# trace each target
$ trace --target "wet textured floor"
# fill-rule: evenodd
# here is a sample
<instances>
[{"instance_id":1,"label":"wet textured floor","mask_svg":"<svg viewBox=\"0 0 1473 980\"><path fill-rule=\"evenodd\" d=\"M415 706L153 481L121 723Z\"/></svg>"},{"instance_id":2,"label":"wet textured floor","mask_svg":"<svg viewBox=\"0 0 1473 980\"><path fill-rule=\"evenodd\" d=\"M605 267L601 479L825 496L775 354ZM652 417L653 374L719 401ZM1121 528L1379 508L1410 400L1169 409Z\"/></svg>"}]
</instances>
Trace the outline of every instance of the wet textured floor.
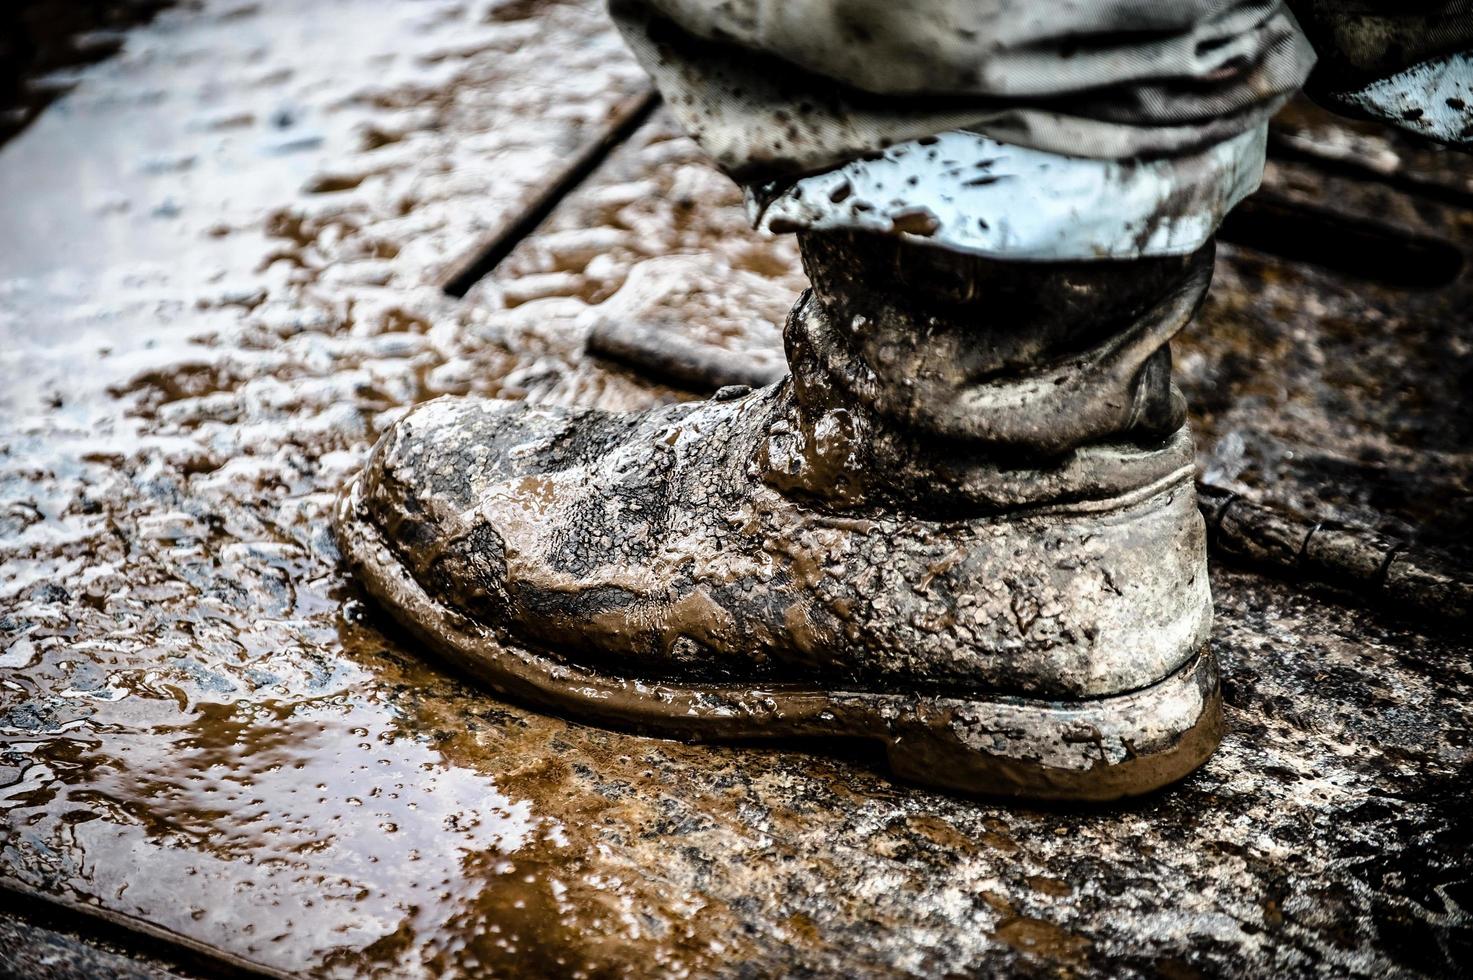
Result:
<instances>
[{"instance_id":1,"label":"wet textured floor","mask_svg":"<svg viewBox=\"0 0 1473 980\"><path fill-rule=\"evenodd\" d=\"M779 320L803 284L792 241L749 233L735 192L657 110L645 119L646 85L593 2L206 2L157 15L0 150L0 742L0 879L7 891L0 972L214 974L223 969L330 976L1011 973L1030 975L1451 974L1473 961L1473 864L1467 855L1473 675L1467 633L1337 593L1217 562L1214 578L1230 730L1219 756L1180 787L1119 809L1035 809L962 799L895 784L860 750L820 758L777 747L697 747L606 732L497 701L418 657L343 577L326 519L334 494L385 425L422 398L467 391L564 404L637 407L687 395L584 353L600 320L636 319L771 365ZM1473 338L1465 257L1473 237L1473 168L1456 158L1296 109L1282 121L1261 207L1227 232L1208 309L1177 347L1178 372L1197 411L1204 478L1256 501L1373 529L1460 562L1473 548ZM460 300L441 288L510 248L511 252ZM604 159L600 145L632 128Z\"/></svg>"}]
</instances>

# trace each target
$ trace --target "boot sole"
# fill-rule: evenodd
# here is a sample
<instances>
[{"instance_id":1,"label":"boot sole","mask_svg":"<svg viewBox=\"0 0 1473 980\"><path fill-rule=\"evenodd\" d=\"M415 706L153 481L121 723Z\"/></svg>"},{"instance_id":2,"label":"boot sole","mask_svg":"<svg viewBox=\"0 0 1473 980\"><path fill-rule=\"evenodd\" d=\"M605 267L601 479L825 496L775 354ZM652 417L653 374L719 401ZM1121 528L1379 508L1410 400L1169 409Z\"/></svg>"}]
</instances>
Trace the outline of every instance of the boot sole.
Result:
<instances>
[{"instance_id":1,"label":"boot sole","mask_svg":"<svg viewBox=\"0 0 1473 980\"><path fill-rule=\"evenodd\" d=\"M1002 696L951 697L923 694L830 691L809 685L682 685L623 678L569 665L505 639L432 598L406 570L375 526L357 514L359 481L356 477L339 499L333 524L347 561L369 593L418 639L497 693L553 710L577 721L691 741L848 737L881 742L894 775L926 785L965 793L1057 800L1110 800L1147 793L1181 779L1203 764L1220 744L1223 728L1219 673L1214 653L1205 645L1170 676L1139 690L1100 698L1058 701Z\"/></svg>"}]
</instances>

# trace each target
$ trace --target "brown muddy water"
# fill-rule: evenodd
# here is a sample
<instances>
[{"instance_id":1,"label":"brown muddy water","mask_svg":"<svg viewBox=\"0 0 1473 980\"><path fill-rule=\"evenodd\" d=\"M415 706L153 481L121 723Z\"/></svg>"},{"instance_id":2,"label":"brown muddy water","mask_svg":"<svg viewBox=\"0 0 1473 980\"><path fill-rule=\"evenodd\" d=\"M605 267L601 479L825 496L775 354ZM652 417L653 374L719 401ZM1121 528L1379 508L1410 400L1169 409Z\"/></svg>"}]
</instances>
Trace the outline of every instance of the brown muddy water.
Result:
<instances>
[{"instance_id":1,"label":"brown muddy water","mask_svg":"<svg viewBox=\"0 0 1473 980\"><path fill-rule=\"evenodd\" d=\"M0 882L58 904L256 971L324 976L1010 973L1122 975L1258 972L1445 972L1470 949L1466 792L1473 681L1461 638L1423 633L1328 594L1223 568L1214 572L1230 731L1214 762L1177 789L1120 809L1022 809L913 789L888 779L860 752L813 756L778 746L698 747L598 730L501 702L441 668L391 629L343 574L327 523L334 496L384 426L421 399L468 392L562 404L638 407L686 396L584 354L584 339L604 318L639 319L757 359L773 356L777 324L803 284L792 243L747 232L736 194L657 113L461 301L440 289L644 96L646 85L594 3L262 0L165 10L0 149L0 761ZM1234 488L1457 541L1468 487L1467 330L1443 314L1452 293L1359 284L1334 271L1225 246L1214 297L1178 358L1198 415L1203 464ZM1269 177L1285 195L1372 196L1378 214L1450 241L1467 242L1467 214L1283 163Z\"/></svg>"}]
</instances>

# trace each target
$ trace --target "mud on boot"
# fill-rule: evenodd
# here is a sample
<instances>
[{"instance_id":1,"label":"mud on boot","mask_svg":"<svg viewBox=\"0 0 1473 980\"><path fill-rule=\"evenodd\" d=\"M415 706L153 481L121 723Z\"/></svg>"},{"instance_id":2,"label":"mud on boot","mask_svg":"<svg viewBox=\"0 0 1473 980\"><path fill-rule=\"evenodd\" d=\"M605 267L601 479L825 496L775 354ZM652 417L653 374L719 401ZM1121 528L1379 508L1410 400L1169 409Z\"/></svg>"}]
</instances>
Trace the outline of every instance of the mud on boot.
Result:
<instances>
[{"instance_id":1,"label":"mud on boot","mask_svg":"<svg viewBox=\"0 0 1473 980\"><path fill-rule=\"evenodd\" d=\"M426 644L496 690L588 722L695 740L843 735L880 741L900 776L969 793L1100 800L1146 792L1188 774L1213 752L1222 728L1216 666L1207 644L1211 611L1191 447L1163 344L1191 316L1210 276L1210 249L1182 259L1035 266L1031 272L868 236L807 235L802 242L813 289L797 303L785 332L792 377L760 391L725 389L712 399L628 415L448 397L418 407L387 433L339 503L336 526L347 558L370 592ZM877 261L893 274L873 279Z\"/></svg>"}]
</instances>

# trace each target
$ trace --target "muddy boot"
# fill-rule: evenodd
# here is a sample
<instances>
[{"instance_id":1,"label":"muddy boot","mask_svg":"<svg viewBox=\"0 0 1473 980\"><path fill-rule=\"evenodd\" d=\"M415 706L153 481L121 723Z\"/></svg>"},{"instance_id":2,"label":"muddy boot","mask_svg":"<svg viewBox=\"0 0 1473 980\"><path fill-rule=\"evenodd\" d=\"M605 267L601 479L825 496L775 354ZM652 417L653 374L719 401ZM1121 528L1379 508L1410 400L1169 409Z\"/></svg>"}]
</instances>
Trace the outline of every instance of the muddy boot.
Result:
<instances>
[{"instance_id":1,"label":"muddy boot","mask_svg":"<svg viewBox=\"0 0 1473 980\"><path fill-rule=\"evenodd\" d=\"M553 708L578 720L691 739L852 736L882 742L896 773L928 784L980 793L1098 800L1145 792L1184 776L1210 756L1220 737L1219 679L1207 643L1211 609L1190 442L1165 343L1192 315L1211 277L1211 246L1191 256L1129 262L1001 263L865 234L808 234L800 240L813 288L796 303L784 334L792 376L764 390L724 389L711 399L629 415L450 397L421 405L387 433L341 501L336 524L347 557L369 590L426 644L502 693Z\"/></svg>"}]
</instances>

